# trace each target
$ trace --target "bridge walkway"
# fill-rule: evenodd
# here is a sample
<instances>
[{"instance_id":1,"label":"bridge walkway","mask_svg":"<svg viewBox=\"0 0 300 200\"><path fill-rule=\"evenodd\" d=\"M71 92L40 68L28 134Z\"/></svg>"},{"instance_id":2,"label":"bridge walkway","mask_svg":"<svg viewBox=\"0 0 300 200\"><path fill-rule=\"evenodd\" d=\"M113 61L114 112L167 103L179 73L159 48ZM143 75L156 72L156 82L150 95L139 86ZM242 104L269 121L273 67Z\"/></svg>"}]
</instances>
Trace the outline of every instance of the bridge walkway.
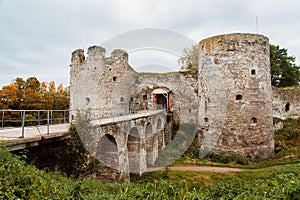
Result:
<instances>
[{"instance_id":1,"label":"bridge walkway","mask_svg":"<svg viewBox=\"0 0 300 200\"><path fill-rule=\"evenodd\" d=\"M17 150L52 142L54 140L59 140L69 136L69 131L70 123L54 124L53 125L49 124L49 119L47 119L48 123L47 125L24 126L24 122L21 127L4 127L0 128L0 143L2 143L6 146L10 148L10 150ZM162 110L150 110L146 111L141 111L133 114L113 117L97 119L90 122L94 126L104 125L108 124L121 122L149 116L157 114L166 111ZM68 121L64 119L63 122Z\"/></svg>"}]
</instances>

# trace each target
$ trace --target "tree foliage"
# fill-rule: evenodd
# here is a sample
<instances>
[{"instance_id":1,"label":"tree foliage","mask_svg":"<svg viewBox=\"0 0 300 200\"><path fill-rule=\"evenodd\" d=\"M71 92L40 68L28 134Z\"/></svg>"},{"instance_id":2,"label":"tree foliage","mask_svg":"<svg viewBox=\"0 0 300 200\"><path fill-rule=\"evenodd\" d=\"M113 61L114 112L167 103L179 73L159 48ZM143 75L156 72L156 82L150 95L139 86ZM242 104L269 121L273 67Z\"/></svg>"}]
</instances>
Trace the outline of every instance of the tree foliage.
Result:
<instances>
[{"instance_id":1,"label":"tree foliage","mask_svg":"<svg viewBox=\"0 0 300 200\"><path fill-rule=\"evenodd\" d=\"M49 85L45 82L40 83L40 81L35 77L30 77L25 80L18 78L13 81L13 83L3 87L0 91L0 109L7 109L24 110L22 109L31 110L64 110L69 108L69 88L63 88L62 84L55 88L55 83L50 81Z\"/></svg>"},{"instance_id":2,"label":"tree foliage","mask_svg":"<svg viewBox=\"0 0 300 200\"><path fill-rule=\"evenodd\" d=\"M270 52L271 74L271 80L272 86L279 87L298 86L300 81L300 66L295 65L295 57L288 55L287 49L278 47L280 46L270 45ZM198 70L199 54L199 47L196 45L194 45L189 48L184 48L182 57L178 60L178 64L181 66L181 70L187 70L196 71Z\"/></svg>"},{"instance_id":3,"label":"tree foliage","mask_svg":"<svg viewBox=\"0 0 300 200\"><path fill-rule=\"evenodd\" d=\"M287 50L287 49L278 47L280 46L270 45L270 51L271 73L271 81L273 86L280 87L297 86L299 85L300 77L300 66L295 65L295 57L291 56L288 55Z\"/></svg>"},{"instance_id":4,"label":"tree foliage","mask_svg":"<svg viewBox=\"0 0 300 200\"><path fill-rule=\"evenodd\" d=\"M198 45L194 45L189 48L185 48L183 51L183 55L180 59L179 57L178 63L181 67L181 70L197 71L198 70L199 54L199 49Z\"/></svg>"}]
</instances>

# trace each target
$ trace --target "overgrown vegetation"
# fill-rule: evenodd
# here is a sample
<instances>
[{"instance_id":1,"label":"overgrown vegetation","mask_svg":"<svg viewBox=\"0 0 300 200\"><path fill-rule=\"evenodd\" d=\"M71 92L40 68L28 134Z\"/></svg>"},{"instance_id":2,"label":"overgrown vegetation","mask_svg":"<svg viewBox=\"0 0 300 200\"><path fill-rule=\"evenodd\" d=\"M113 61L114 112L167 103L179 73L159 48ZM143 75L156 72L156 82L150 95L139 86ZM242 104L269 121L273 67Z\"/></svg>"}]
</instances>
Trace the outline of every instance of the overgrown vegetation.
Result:
<instances>
[{"instance_id":1,"label":"overgrown vegetation","mask_svg":"<svg viewBox=\"0 0 300 200\"><path fill-rule=\"evenodd\" d=\"M275 152L270 158L266 159L257 159L245 158L237 156L233 156L229 154L221 154L213 152L209 153L205 158L199 159L199 150L198 145L194 142L189 148L185 154L184 154L171 165L185 165L208 166L234 167L243 168L261 168L270 166L291 164L300 162L300 118L296 119L290 119L282 120L274 117L274 123L283 123L283 128L275 131L274 136Z\"/></svg>"},{"instance_id":2,"label":"overgrown vegetation","mask_svg":"<svg viewBox=\"0 0 300 200\"><path fill-rule=\"evenodd\" d=\"M244 166L248 168L254 168L265 167L269 165L285 164L268 168L249 170L232 174L223 174L203 172L179 172L166 170L147 173L141 177L137 176L131 180L131 183L104 183L97 180L74 175L68 178L57 172L47 172L37 169L31 165L27 165L22 156L14 156L1 146L0 151L0 199L299 199L300 189L299 138L299 131L300 119L288 119L283 121L284 125L282 129L275 132L275 140L276 154L269 159L263 160L254 160L234 157L227 155L210 154L204 159L197 158L197 148L194 144L181 158L176 161L177 164L193 165L198 165L239 166ZM68 152L71 160L67 161L74 164L73 169L83 172L88 169L83 167L87 161L85 150L76 147L82 147L82 143L78 143L79 139L76 131L72 131L75 138L73 138L74 151ZM78 157L82 162L77 163Z\"/></svg>"},{"instance_id":3,"label":"overgrown vegetation","mask_svg":"<svg viewBox=\"0 0 300 200\"><path fill-rule=\"evenodd\" d=\"M271 170L267 169L258 171L246 172L231 174L201 173L189 172L173 172L169 171L163 172L154 172L145 174L142 178L135 180L131 183L104 183L92 179L74 180L63 176L57 173L46 173L45 171L36 169L34 166L28 165L19 157L14 156L5 149L1 147L0 152L0 198L3 199L220 199L262 199L298 199L300 191L300 164L296 164L292 166L279 167Z\"/></svg>"}]
</instances>

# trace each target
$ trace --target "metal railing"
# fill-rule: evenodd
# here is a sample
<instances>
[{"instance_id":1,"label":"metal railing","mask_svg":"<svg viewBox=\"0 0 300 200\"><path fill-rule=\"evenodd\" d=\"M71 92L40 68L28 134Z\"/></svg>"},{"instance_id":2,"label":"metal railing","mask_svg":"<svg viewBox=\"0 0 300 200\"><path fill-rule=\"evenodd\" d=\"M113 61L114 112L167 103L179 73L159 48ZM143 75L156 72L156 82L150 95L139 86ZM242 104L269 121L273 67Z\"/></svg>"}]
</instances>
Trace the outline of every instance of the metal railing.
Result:
<instances>
[{"instance_id":1,"label":"metal railing","mask_svg":"<svg viewBox=\"0 0 300 200\"><path fill-rule=\"evenodd\" d=\"M166 111L162 110L146 110L142 112L140 112L132 113L128 115L124 115L114 116L104 118L92 119L91 121L92 125L101 125L110 123L114 123L126 121L131 121L129 120L140 118L149 116L158 114Z\"/></svg>"},{"instance_id":2,"label":"metal railing","mask_svg":"<svg viewBox=\"0 0 300 200\"><path fill-rule=\"evenodd\" d=\"M2 109L4 110L0 110L0 130L11 128L21 128L21 138L24 138L25 127L30 126L37 126L35 127L43 126L47 126L47 134L50 134L49 127L50 125L68 123L72 123L75 117L80 110L6 110ZM128 111L121 112L113 111L113 109L96 109L86 110L90 115L90 119L98 124L125 121L137 118L155 114L159 113L167 108L162 105L157 105L155 106L149 106L149 110L145 110L135 109L134 112Z\"/></svg>"},{"instance_id":3,"label":"metal railing","mask_svg":"<svg viewBox=\"0 0 300 200\"><path fill-rule=\"evenodd\" d=\"M55 124L59 124L66 123L70 122L70 111L68 110L0 110L1 118L1 129L12 128L20 128L21 126L22 132L22 136L20 137L24 137L24 131L26 126L39 126L46 125L47 127L47 134L49 134L49 126Z\"/></svg>"},{"instance_id":4,"label":"metal railing","mask_svg":"<svg viewBox=\"0 0 300 200\"><path fill-rule=\"evenodd\" d=\"M91 109L86 109L70 110L70 117L71 121L74 120L76 121L76 117L79 113L83 114L87 114L86 117L94 124L112 123L113 122L127 121L136 118L143 117L156 114L166 110L166 106L161 104L154 106L151 105L145 110L138 108L133 109L133 107L127 108L129 107L117 108L113 108Z\"/></svg>"}]
</instances>

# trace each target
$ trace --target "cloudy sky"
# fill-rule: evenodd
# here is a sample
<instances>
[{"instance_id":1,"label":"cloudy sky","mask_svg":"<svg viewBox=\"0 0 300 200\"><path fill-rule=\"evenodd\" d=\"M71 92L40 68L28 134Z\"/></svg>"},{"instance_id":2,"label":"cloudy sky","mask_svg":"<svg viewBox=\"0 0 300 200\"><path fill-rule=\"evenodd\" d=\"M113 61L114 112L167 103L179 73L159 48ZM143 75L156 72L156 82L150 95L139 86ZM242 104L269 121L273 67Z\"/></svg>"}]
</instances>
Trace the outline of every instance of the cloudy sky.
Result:
<instances>
[{"instance_id":1,"label":"cloudy sky","mask_svg":"<svg viewBox=\"0 0 300 200\"><path fill-rule=\"evenodd\" d=\"M177 47L190 43L178 42L187 38L196 43L207 37L227 33L237 32L258 33L263 34L270 38L271 43L288 49L289 54L298 57L296 63L300 65L300 1L294 0L276 1L270 0L156 0L79 0L0 0L0 87L8 84L18 77L26 78L30 76L35 76L41 81L50 81L54 80L57 85L62 82L65 86L69 84L69 69L71 54L74 50L80 48L86 51L89 46L107 44L118 48L118 39L133 43L140 43L135 41L143 39L151 44L141 45L128 48L130 55L130 63L133 67L142 68L146 71L158 70L164 66L174 69L180 68L177 66L178 53L161 44L156 44L157 40L164 41L169 37ZM145 38L134 38L144 34ZM107 50L108 57L111 50ZM256 24L256 15L259 19ZM156 33L162 30L161 35Z\"/></svg>"}]
</instances>

